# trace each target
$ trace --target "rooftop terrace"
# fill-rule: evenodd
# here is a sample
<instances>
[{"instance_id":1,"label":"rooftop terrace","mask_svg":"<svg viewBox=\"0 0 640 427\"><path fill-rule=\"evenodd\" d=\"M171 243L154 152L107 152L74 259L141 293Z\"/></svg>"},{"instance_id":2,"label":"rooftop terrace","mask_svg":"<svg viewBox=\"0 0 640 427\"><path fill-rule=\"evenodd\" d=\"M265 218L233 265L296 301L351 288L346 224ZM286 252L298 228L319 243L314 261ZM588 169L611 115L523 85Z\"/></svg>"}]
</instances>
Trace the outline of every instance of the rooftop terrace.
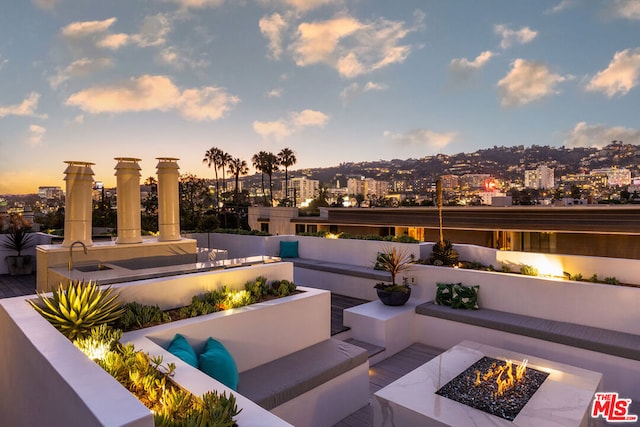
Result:
<instances>
[{"instance_id":1,"label":"rooftop terrace","mask_svg":"<svg viewBox=\"0 0 640 427\"><path fill-rule=\"evenodd\" d=\"M640 381L640 361L576 348L569 345L550 343L501 331L491 331L466 325L460 326L447 320L433 319L415 313L414 308L421 303L433 299L436 282L480 284L481 308L503 311L555 321L560 321L640 336L640 315L635 308L640 288L568 281L547 277L524 277L516 275L418 265L406 274L415 280L414 292L409 305L402 312L382 313L386 309L377 303L371 274L376 275L369 262L383 246L377 242L353 242L295 236L259 237L251 239L241 235L232 245L229 236L214 236L210 239L217 248L229 251L230 256L253 256L249 251L258 248L263 255L277 256L278 242L282 240L299 240L301 262L298 267L295 259L293 273L295 283L308 287L316 287L331 291L331 336L363 347L370 351L369 390L369 404L339 422L339 426L374 426L374 393L437 356L454 344L471 337L476 341L605 373L602 391L619 392L621 397L633 399L631 413L640 414L640 397L637 386ZM593 257L582 260L538 257L534 254L512 253L514 263L537 262L542 259L560 262L562 266L579 266L586 275L597 270L602 278L612 274L610 268L621 277L633 278L639 269L637 260L607 260L606 264ZM0 298L34 294L36 276L14 276L0 275ZM485 248L462 248L465 255L487 263ZM410 246L419 256L431 247L424 244ZM500 251L490 250L494 261L505 261ZM393 323L397 321L402 321L401 337ZM313 269L314 260L321 268Z\"/></svg>"}]
</instances>

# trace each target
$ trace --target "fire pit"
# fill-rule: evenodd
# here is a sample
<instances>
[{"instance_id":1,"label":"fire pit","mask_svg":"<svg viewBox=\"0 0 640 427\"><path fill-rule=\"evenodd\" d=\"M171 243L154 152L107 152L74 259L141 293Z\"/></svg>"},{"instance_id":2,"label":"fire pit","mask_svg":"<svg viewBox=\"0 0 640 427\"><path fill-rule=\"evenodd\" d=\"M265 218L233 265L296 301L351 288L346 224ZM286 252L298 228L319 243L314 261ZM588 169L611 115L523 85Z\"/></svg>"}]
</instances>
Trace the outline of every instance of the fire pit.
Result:
<instances>
[{"instance_id":1,"label":"fire pit","mask_svg":"<svg viewBox=\"0 0 640 427\"><path fill-rule=\"evenodd\" d=\"M437 391L436 394L445 397L510 421L514 420L521 410L542 384L549 374L535 369L526 369L527 359L517 366L510 361L504 361L484 356Z\"/></svg>"},{"instance_id":2,"label":"fire pit","mask_svg":"<svg viewBox=\"0 0 640 427\"><path fill-rule=\"evenodd\" d=\"M602 374L577 367L469 341L464 341L373 394L374 427L426 425L484 425L511 427L515 425L522 427L557 426L585 426L589 424L589 415L594 393L600 389ZM513 378L512 390L503 386L501 399L510 400L510 392L519 396L525 393L521 386L524 382L526 390L531 389L531 395L509 419L511 408L490 412L451 399L441 394L449 388L450 395L460 395L472 389L479 392L480 388L487 388L486 397L480 399L497 400L498 385L495 379L499 378L504 382L509 382L509 372L501 367L508 360L513 360L510 371ZM465 372L471 375L470 384L456 386L453 380L457 377L464 377ZM480 382L479 386L473 386L479 376ZM518 372L521 371L521 381L517 382ZM528 359L525 373L523 360ZM507 417L502 417L498 411L504 411ZM488 383L483 383L485 375ZM495 371L500 371L496 378Z\"/></svg>"}]
</instances>

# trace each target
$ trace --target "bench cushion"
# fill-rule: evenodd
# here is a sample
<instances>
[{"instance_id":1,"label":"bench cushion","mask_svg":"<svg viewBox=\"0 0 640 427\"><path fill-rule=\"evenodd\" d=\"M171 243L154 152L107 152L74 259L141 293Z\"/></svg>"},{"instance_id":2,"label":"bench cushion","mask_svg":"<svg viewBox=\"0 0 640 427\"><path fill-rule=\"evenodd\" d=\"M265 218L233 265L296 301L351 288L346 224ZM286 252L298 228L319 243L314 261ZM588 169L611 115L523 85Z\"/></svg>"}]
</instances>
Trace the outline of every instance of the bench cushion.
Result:
<instances>
[{"instance_id":1,"label":"bench cushion","mask_svg":"<svg viewBox=\"0 0 640 427\"><path fill-rule=\"evenodd\" d=\"M450 307L437 305L430 301L416 307L415 313L469 324L535 338L635 360L640 360L640 336L632 334L588 326L487 309L473 310L457 310Z\"/></svg>"},{"instance_id":2,"label":"bench cushion","mask_svg":"<svg viewBox=\"0 0 640 427\"><path fill-rule=\"evenodd\" d=\"M391 274L385 271L375 270L372 263L372 267L365 267L348 264L343 264L317 260L302 258L287 260L293 262L294 267L309 269L313 270L329 272L343 275L359 277L380 281L384 281L391 282Z\"/></svg>"},{"instance_id":3,"label":"bench cushion","mask_svg":"<svg viewBox=\"0 0 640 427\"><path fill-rule=\"evenodd\" d=\"M334 339L328 339L317 344L241 373L238 388L238 392L264 408L270 410L366 362L369 358L366 350L348 343Z\"/></svg>"}]
</instances>

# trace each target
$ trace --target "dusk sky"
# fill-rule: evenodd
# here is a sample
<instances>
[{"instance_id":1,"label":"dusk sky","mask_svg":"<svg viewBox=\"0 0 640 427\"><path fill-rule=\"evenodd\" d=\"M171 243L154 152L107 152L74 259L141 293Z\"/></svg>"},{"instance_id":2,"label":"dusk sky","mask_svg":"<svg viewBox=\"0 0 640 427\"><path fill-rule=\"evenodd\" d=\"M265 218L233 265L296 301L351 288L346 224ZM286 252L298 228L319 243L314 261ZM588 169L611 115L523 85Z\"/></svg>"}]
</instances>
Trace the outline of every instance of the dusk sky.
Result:
<instances>
[{"instance_id":1,"label":"dusk sky","mask_svg":"<svg viewBox=\"0 0 640 427\"><path fill-rule=\"evenodd\" d=\"M602 146L614 139L640 145L640 0L405 0L399 1L369 0L23 0L3 2L0 18L0 193L35 193L40 185L64 186L64 160L94 162L95 179L114 186L114 157L141 157L142 180L155 174L156 157L178 157L182 173L214 177L202 161L205 151L214 145L248 162L258 150L277 152L286 146L295 151L298 161L293 169L330 166L344 162L417 158L440 153L452 154L501 145Z\"/></svg>"}]
</instances>

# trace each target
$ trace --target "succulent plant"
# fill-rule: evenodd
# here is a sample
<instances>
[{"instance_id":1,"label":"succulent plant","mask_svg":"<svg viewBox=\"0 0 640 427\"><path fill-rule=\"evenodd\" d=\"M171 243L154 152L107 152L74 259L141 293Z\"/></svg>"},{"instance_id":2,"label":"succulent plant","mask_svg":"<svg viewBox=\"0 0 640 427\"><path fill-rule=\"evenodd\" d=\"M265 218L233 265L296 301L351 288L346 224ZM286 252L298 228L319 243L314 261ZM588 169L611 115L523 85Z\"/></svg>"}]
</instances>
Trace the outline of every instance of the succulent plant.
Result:
<instances>
[{"instance_id":1,"label":"succulent plant","mask_svg":"<svg viewBox=\"0 0 640 427\"><path fill-rule=\"evenodd\" d=\"M36 301L30 301L31 305L57 329L70 339L83 338L88 335L91 329L102 324L115 321L125 312L118 299L118 294L113 292L111 287L104 289L99 288L95 282L81 280L70 283L66 288L61 284L51 297L39 293Z\"/></svg>"}]
</instances>

